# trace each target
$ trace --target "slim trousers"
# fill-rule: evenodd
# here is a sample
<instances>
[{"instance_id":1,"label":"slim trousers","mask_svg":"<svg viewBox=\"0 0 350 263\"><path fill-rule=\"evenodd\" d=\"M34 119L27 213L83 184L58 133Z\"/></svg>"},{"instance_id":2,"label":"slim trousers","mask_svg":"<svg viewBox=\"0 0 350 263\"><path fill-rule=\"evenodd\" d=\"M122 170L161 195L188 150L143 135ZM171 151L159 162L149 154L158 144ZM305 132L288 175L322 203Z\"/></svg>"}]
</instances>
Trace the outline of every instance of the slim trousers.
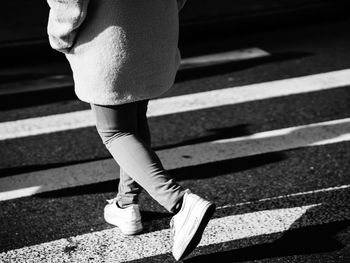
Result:
<instances>
[{"instance_id":1,"label":"slim trousers","mask_svg":"<svg viewBox=\"0 0 350 263\"><path fill-rule=\"evenodd\" d=\"M95 117L97 130L103 142L113 157L120 167L120 178L117 197L118 205L125 206L138 202L138 197L142 188L146 190L153 198L170 212L174 212L178 202L186 191L181 186L176 183L162 165L160 160L156 154L151 148L150 132L146 115L148 103L148 100L113 106L105 106L90 104Z\"/></svg>"}]
</instances>

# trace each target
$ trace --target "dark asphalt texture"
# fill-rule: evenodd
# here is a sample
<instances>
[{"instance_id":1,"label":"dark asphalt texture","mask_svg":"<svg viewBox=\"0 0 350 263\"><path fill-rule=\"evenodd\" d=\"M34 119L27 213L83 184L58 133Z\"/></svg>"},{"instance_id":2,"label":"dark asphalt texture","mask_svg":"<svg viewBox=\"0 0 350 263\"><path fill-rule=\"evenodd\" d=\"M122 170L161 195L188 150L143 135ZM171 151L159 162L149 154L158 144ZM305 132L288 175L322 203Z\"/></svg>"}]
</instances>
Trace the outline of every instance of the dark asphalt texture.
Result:
<instances>
[{"instance_id":1,"label":"dark asphalt texture","mask_svg":"<svg viewBox=\"0 0 350 263\"><path fill-rule=\"evenodd\" d=\"M249 205L220 209L216 212L215 217L315 204L323 204L310 210L294 223L288 232L260 236L213 245L196 249L186 263L211 262L350 262L350 190L346 189L311 194L261 202L256 201L260 199L350 184L350 141L333 144L276 152L183 168L169 171L180 184L215 202L218 207L250 201ZM179 95L320 73L342 69L350 68L350 37L348 30L350 24L350 20L277 30L245 35L227 36L219 41L209 41L201 43L190 43L182 47L182 55L186 57L241 48L258 47L273 54L270 58L262 59L179 72L176 84L164 97ZM226 138L242 136L259 132L350 117L350 90L348 86L336 89L297 95L153 118L150 121L154 149L163 149ZM44 193L34 196L0 202L0 252L53 240L110 228L102 218L105 200L113 197L118 184L117 180ZM108 158L109 154L100 141L94 127L5 141L0 141L0 177L10 176L33 171ZM0 98L0 121L6 121L88 109L88 105L76 100L70 89L39 98L34 94L25 96L26 100L13 105L5 98ZM145 232L168 228L171 216L144 192L140 199ZM175 262L170 253L132 262Z\"/></svg>"}]
</instances>

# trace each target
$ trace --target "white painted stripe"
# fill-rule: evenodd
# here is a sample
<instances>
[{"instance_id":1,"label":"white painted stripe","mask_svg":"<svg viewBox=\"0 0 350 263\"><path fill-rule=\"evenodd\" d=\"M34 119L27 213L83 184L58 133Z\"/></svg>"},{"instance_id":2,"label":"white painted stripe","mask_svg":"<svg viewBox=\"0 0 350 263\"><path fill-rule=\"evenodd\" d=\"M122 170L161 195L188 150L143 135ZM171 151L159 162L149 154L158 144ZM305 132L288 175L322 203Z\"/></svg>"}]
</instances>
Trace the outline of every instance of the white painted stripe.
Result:
<instances>
[{"instance_id":1,"label":"white painted stripe","mask_svg":"<svg viewBox=\"0 0 350 263\"><path fill-rule=\"evenodd\" d=\"M112 180L119 178L119 168L115 162L111 159L100 161L95 161L87 163L67 166L63 167L37 171L19 175L0 178L0 201L13 199L32 195L49 191L90 184Z\"/></svg>"},{"instance_id":2,"label":"white painted stripe","mask_svg":"<svg viewBox=\"0 0 350 263\"><path fill-rule=\"evenodd\" d=\"M159 255L171 252L173 242L172 237L171 230L167 229L130 237L123 236L117 228L111 228L106 230L80 235L66 239L61 239L54 241L32 246L9 251L0 254L0 260L4 261L19 262L125 262ZM221 218L214 219L209 222L199 246L206 246L211 245L258 236L284 232L288 230L292 225L296 221L310 209L319 205L318 203L313 205L281 209L262 211L238 215L233 215ZM64 252L66 248L72 248L70 253Z\"/></svg>"},{"instance_id":3,"label":"white painted stripe","mask_svg":"<svg viewBox=\"0 0 350 263\"><path fill-rule=\"evenodd\" d=\"M31 186L2 192L0 194L0 200L8 200L26 196L31 196L41 192L43 187L41 186L43 185L34 185L36 186ZM37 178L35 179L39 180L42 178ZM61 184L60 187L63 187L63 184ZM17 177L16 177L16 179L21 179Z\"/></svg>"},{"instance_id":4,"label":"white painted stripe","mask_svg":"<svg viewBox=\"0 0 350 263\"><path fill-rule=\"evenodd\" d=\"M183 167L190 166L217 161L243 157L266 153L274 152L303 147L320 145L348 141L350 140L350 118L342 119L293 127L257 133L252 135L228 139L213 141L212 142L186 146L175 148L162 152L162 160L168 160L169 165L172 169L175 165L178 167Z\"/></svg>"},{"instance_id":5,"label":"white painted stripe","mask_svg":"<svg viewBox=\"0 0 350 263\"><path fill-rule=\"evenodd\" d=\"M326 73L275 81L210 91L155 100L151 101L149 106L148 117L153 117L184 112L236 104L290 95L317 91L342 87L350 84L350 69L345 69ZM93 126L94 120L90 110L81 111L28 119L0 123L0 140L4 140L55 132Z\"/></svg>"},{"instance_id":6,"label":"white painted stripe","mask_svg":"<svg viewBox=\"0 0 350 263\"><path fill-rule=\"evenodd\" d=\"M254 204L262 202L266 202L276 200L282 199L286 199L292 197L303 196L315 194L319 193L323 193L341 190L349 189L350 185L340 185L342 186L338 186L320 189L295 193L266 198L260 199L259 200L246 202L238 203L232 205L228 205L217 208L218 209L224 209L232 207L243 206Z\"/></svg>"},{"instance_id":7,"label":"white painted stripe","mask_svg":"<svg viewBox=\"0 0 350 263\"><path fill-rule=\"evenodd\" d=\"M261 49L255 47L253 48L243 49L226 52L220 53L201 56L182 59L180 69L184 69L201 67L221 63L225 63L229 62L240 61L257 58L266 57L271 55L269 53Z\"/></svg>"},{"instance_id":8,"label":"white painted stripe","mask_svg":"<svg viewBox=\"0 0 350 263\"><path fill-rule=\"evenodd\" d=\"M350 118L342 119L287 128L263 132L247 136L185 146L159 151L157 153L167 169L173 169L192 166L254 155L303 147L316 146L342 142L346 141L350 141ZM119 176L119 169L112 159L106 160L74 165L12 176L0 178L0 200L7 200L32 195L34 192L39 193L71 187L112 180Z\"/></svg>"},{"instance_id":9,"label":"white painted stripe","mask_svg":"<svg viewBox=\"0 0 350 263\"><path fill-rule=\"evenodd\" d=\"M187 58L181 60L180 70L201 67L215 64L231 62L236 61L240 61L269 56L271 55L267 52L256 47L244 49L221 53L207 55ZM53 89L64 88L70 87L74 85L73 78L69 75L57 75L49 77L31 80L27 80L23 81L0 84L0 95L12 95L28 92Z\"/></svg>"}]
</instances>

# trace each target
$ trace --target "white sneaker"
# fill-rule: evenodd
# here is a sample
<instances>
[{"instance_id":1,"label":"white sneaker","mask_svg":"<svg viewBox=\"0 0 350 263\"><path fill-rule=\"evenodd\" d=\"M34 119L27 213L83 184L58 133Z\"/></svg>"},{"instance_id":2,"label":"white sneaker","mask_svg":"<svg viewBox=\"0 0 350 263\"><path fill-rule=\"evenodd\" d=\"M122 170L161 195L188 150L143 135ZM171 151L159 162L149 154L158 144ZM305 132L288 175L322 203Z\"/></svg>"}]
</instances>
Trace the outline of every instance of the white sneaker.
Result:
<instances>
[{"instance_id":1,"label":"white sneaker","mask_svg":"<svg viewBox=\"0 0 350 263\"><path fill-rule=\"evenodd\" d=\"M174 243L172 252L175 259L178 260L182 259L191 253L196 247L200 241L205 228L213 214L215 210L215 204L212 203L194 194L187 190L183 198L182 206L180 210L172 219L170 223L172 229L174 233Z\"/></svg>"},{"instance_id":2,"label":"white sneaker","mask_svg":"<svg viewBox=\"0 0 350 263\"><path fill-rule=\"evenodd\" d=\"M135 204L129 206L125 208L120 208L117 204L116 198L115 199L107 200L108 204L104 207L104 217L107 222L118 227L124 235L134 235L140 233L143 229L140 212L139 205Z\"/></svg>"}]
</instances>

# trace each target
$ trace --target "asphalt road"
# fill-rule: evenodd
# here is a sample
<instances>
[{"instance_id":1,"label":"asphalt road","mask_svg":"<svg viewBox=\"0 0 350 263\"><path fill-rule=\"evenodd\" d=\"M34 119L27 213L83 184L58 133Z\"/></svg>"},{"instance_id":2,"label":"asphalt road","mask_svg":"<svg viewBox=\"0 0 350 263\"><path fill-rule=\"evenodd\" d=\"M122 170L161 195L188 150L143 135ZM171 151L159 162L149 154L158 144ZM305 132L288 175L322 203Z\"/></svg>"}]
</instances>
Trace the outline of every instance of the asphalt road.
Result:
<instances>
[{"instance_id":1,"label":"asphalt road","mask_svg":"<svg viewBox=\"0 0 350 263\"><path fill-rule=\"evenodd\" d=\"M326 85L325 89L224 105L149 118L152 135L152 145L171 167L170 171L181 185L215 202L218 208L199 247L183 262L350 262L350 143L349 138L350 96L350 73L344 77L349 84L328 88L336 80L322 81L313 79L307 84L295 84L295 90L301 85ZM12 189L1 188L1 194L14 189L20 192L27 179L35 177L43 184L50 181L50 176L60 173L68 175L55 190L42 190L36 194L18 194L18 198L5 198L0 200L0 262L174 262L167 243L170 215L144 192L140 199L145 232L133 239L121 236L120 232L104 222L102 214L105 200L113 197L117 188L117 170L97 135L95 127L82 128L5 140L0 140L0 185L7 183ZM265 89L275 80L298 80L304 77L350 69L350 36L348 32L350 19L246 34L224 36L219 39L188 43L180 47L185 58L255 47L268 52L270 56L183 70L179 72L174 87L160 98L165 99L234 87ZM89 109L89 105L78 101L70 88L0 97L0 123L80 111ZM67 65L59 63L54 65L14 65L1 69L0 74L9 81L14 79L17 69L23 79L35 75L35 69L48 74L68 74ZM72 180L69 175L82 178L90 176L92 166L97 178L89 183L63 184ZM169 157L172 151L180 151L184 147L195 153L182 154L179 163L171 165L178 160ZM202 145L211 145L215 142L228 154L221 159L221 150L203 151ZM275 132L291 128L286 136ZM330 125L324 124L337 119L344 122ZM110 173L110 179L98 179L105 173ZM204 156L204 161L190 161ZM323 124L311 129L312 124ZM243 145L252 145L247 151ZM240 145L236 140L244 140Z\"/></svg>"}]
</instances>

